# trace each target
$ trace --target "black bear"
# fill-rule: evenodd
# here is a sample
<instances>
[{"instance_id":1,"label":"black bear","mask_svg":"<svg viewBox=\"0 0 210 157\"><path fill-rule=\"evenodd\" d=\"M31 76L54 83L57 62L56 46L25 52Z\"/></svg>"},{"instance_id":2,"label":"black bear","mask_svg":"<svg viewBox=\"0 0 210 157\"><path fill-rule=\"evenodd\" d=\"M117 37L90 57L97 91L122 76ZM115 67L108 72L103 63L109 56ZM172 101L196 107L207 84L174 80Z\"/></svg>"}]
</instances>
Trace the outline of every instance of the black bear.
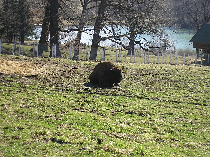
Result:
<instances>
[{"instance_id":1,"label":"black bear","mask_svg":"<svg viewBox=\"0 0 210 157\"><path fill-rule=\"evenodd\" d=\"M100 86L107 87L113 87L113 85L118 85L122 79L122 69L116 66L111 62L107 61L102 61L96 65L93 71L90 75L89 78L91 83L95 84L99 84Z\"/></svg>"}]
</instances>

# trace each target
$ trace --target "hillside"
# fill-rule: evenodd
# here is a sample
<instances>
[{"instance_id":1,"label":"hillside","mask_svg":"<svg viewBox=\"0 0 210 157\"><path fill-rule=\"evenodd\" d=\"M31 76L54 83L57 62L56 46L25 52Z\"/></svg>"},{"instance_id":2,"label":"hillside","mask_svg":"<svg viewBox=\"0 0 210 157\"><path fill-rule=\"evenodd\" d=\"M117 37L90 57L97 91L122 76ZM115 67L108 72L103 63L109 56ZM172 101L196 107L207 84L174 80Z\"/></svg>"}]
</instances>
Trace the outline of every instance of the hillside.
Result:
<instances>
[{"instance_id":1,"label":"hillside","mask_svg":"<svg viewBox=\"0 0 210 157\"><path fill-rule=\"evenodd\" d=\"M90 84L88 78L89 75L97 63L84 61L73 61L65 59L53 58L32 58L21 56L0 55L0 62L0 152L0 156L161 156L210 156L210 145L210 68L203 66L190 66L151 64L115 63L120 67L124 67L123 74L123 79L120 86L111 88L101 88Z\"/></svg>"}]
</instances>

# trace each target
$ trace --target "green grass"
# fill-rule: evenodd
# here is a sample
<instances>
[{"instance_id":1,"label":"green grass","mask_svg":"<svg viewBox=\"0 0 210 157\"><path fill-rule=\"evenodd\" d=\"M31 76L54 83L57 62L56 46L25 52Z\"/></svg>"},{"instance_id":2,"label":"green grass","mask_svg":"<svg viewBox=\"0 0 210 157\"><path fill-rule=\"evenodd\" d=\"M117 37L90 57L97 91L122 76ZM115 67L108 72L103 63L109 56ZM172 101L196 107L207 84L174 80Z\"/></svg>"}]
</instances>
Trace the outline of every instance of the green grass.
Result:
<instances>
[{"instance_id":1,"label":"green grass","mask_svg":"<svg viewBox=\"0 0 210 157\"><path fill-rule=\"evenodd\" d=\"M63 59L33 58L8 56L1 56L1 57L7 60L12 60L22 62L29 62L35 66L45 67L44 71L37 75L6 74L0 71L0 156L168 156L210 156L210 71L209 67L148 64L115 63L120 67L124 66L123 79L119 87L107 88L98 88L90 87L88 77L97 62L74 61Z\"/></svg>"}]
</instances>

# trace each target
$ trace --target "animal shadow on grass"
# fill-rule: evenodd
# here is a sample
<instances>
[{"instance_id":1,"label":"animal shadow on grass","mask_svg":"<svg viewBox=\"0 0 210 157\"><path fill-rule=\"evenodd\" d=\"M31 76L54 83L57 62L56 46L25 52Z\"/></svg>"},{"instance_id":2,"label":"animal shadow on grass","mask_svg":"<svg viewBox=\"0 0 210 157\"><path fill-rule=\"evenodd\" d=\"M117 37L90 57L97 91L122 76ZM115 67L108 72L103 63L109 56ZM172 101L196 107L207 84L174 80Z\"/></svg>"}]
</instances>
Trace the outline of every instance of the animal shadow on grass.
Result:
<instances>
[{"instance_id":1,"label":"animal shadow on grass","mask_svg":"<svg viewBox=\"0 0 210 157\"><path fill-rule=\"evenodd\" d=\"M95 84L90 82L82 84L86 87L93 88L97 88L110 89L114 88L116 86L110 87L112 86L100 86L99 84Z\"/></svg>"}]
</instances>

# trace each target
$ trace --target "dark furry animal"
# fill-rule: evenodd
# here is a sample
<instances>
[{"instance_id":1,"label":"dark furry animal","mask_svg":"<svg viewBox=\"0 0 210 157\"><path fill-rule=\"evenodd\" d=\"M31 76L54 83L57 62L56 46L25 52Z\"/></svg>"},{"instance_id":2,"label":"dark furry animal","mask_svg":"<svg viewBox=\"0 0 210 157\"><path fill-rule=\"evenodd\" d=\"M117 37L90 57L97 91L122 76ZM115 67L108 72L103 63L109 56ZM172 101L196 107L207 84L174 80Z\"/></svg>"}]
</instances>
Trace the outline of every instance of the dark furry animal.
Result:
<instances>
[{"instance_id":1,"label":"dark furry animal","mask_svg":"<svg viewBox=\"0 0 210 157\"><path fill-rule=\"evenodd\" d=\"M112 63L108 61L102 61L96 65L93 71L90 75L89 78L91 83L98 84L101 86L106 87L113 87L113 85L118 85L122 79L122 69L116 66Z\"/></svg>"}]
</instances>

